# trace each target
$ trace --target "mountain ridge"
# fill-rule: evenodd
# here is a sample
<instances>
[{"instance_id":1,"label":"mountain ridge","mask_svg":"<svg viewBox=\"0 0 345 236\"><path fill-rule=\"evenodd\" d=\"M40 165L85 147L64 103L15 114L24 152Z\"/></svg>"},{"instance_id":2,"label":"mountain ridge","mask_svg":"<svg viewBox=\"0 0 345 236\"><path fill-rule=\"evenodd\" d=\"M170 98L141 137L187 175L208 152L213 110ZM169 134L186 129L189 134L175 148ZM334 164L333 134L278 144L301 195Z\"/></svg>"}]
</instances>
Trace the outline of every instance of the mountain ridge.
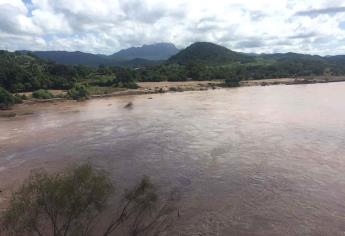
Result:
<instances>
[{"instance_id":1,"label":"mountain ridge","mask_svg":"<svg viewBox=\"0 0 345 236\"><path fill-rule=\"evenodd\" d=\"M190 45L169 59L169 62L174 63L183 64L187 64L193 62L203 64L226 64L234 62L239 62L243 63L250 62L254 60L254 58L245 54L233 51L223 46L208 42L197 42Z\"/></svg>"},{"instance_id":2,"label":"mountain ridge","mask_svg":"<svg viewBox=\"0 0 345 236\"><path fill-rule=\"evenodd\" d=\"M139 58L151 60L166 60L170 58L172 56L178 53L179 51L174 44L170 43L154 43L156 44L151 44L147 45L145 44L139 47L132 47L125 49L123 49L111 55L112 58L125 59L130 60Z\"/></svg>"},{"instance_id":3,"label":"mountain ridge","mask_svg":"<svg viewBox=\"0 0 345 236\"><path fill-rule=\"evenodd\" d=\"M333 63L340 65L345 65L345 55L324 56L296 53L292 52L284 53L274 53L270 54L264 53L260 54L250 53L245 53L233 51L223 46L208 42L196 42L181 50L177 49L175 45L171 43L158 43L123 49L113 54L109 55L87 53L79 51L69 52L71 51L31 51L23 50L18 52L30 53L41 58L61 64L74 65L83 65L97 67L100 65L132 67L140 67L160 64L164 62L172 64L188 64L188 62L198 63L208 65L225 65L235 63L250 63L259 60L266 62L273 61L307 61ZM163 54L159 54L154 55L152 48L156 49L162 46L178 52L169 58L161 59Z\"/></svg>"}]
</instances>

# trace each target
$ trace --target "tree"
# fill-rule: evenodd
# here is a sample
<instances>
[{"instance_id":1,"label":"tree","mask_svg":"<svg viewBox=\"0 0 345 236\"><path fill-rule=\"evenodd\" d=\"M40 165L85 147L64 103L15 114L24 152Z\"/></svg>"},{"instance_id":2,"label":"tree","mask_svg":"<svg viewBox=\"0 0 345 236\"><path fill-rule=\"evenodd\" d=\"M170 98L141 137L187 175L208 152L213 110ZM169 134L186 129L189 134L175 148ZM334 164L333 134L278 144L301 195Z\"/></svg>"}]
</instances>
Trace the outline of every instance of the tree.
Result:
<instances>
[{"instance_id":1,"label":"tree","mask_svg":"<svg viewBox=\"0 0 345 236\"><path fill-rule=\"evenodd\" d=\"M75 85L72 89L68 90L68 93L67 93L69 97L75 100L79 100L77 101L88 99L90 95L88 90L87 87L86 87L82 85Z\"/></svg>"},{"instance_id":2,"label":"tree","mask_svg":"<svg viewBox=\"0 0 345 236\"><path fill-rule=\"evenodd\" d=\"M42 89L38 89L40 90L37 90L32 93L32 97L38 99L50 99L54 97L52 93L47 90Z\"/></svg>"},{"instance_id":3,"label":"tree","mask_svg":"<svg viewBox=\"0 0 345 236\"><path fill-rule=\"evenodd\" d=\"M67 170L61 173L50 175L43 171L33 173L28 179L17 191L13 193L10 203L4 214L2 221L3 228L5 232L11 235L27 235L35 234L41 236L75 236L98 235L108 236L109 235L127 235L135 236L144 235L157 235L168 227L171 222L169 215L173 209L171 201L167 201L160 206L157 192L155 187L148 177L144 177L135 187L125 192L124 196L120 200L119 210L105 216L109 220L104 229L97 227L97 233L93 232L96 220L103 216L105 222L103 212L109 205L109 199L115 191L112 183L109 177L103 172L95 169L89 164L85 164ZM115 197L110 199L119 199Z\"/></svg>"},{"instance_id":4,"label":"tree","mask_svg":"<svg viewBox=\"0 0 345 236\"><path fill-rule=\"evenodd\" d=\"M128 234L132 236L147 235L158 235L162 231L169 227L171 223L168 215L173 209L171 206L170 201L168 201L160 207L159 206L158 195L154 186L148 177L143 177L139 184L131 190L127 191L122 202L123 202L121 209L113 218L103 234L103 236L109 236L114 232L118 231L121 226L126 225L128 226L129 230Z\"/></svg>"},{"instance_id":5,"label":"tree","mask_svg":"<svg viewBox=\"0 0 345 236\"><path fill-rule=\"evenodd\" d=\"M92 222L104 208L112 190L112 185L108 178L103 174L95 170L88 164L68 170L61 174L49 175L45 172L34 173L12 196L10 206L5 213L4 218L4 226L11 234L18 235L35 232L38 235L52 235L56 236L71 235L86 235Z\"/></svg>"},{"instance_id":6,"label":"tree","mask_svg":"<svg viewBox=\"0 0 345 236\"><path fill-rule=\"evenodd\" d=\"M6 90L5 89L0 87L0 109L8 109L12 106L14 105L15 101L15 100L11 93L10 93Z\"/></svg>"}]
</instances>

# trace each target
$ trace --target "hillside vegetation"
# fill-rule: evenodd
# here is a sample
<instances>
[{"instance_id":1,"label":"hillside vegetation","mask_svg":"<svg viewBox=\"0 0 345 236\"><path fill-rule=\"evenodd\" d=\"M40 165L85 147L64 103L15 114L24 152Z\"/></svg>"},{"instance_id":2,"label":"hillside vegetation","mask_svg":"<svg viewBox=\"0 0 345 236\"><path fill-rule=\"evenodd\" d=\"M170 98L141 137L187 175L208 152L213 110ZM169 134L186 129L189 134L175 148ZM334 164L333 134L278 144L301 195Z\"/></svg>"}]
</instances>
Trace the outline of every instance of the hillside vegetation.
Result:
<instances>
[{"instance_id":1,"label":"hillside vegetation","mask_svg":"<svg viewBox=\"0 0 345 236\"><path fill-rule=\"evenodd\" d=\"M116 66L135 67L155 65L159 64L163 61L168 59L179 51L174 44L166 43L156 43L158 44L145 45L138 47L134 47L126 49L121 50L111 55L107 55L86 53L78 51L73 52L63 51L19 51L17 52L25 54L29 53L43 59L49 60L59 64L74 65L84 65L93 67L97 67L101 65L110 66Z\"/></svg>"},{"instance_id":2,"label":"hillside vegetation","mask_svg":"<svg viewBox=\"0 0 345 236\"><path fill-rule=\"evenodd\" d=\"M11 92L17 92L32 91L40 89L70 89L78 79L79 76L77 68L48 62L31 55L26 55L18 53L13 53L5 51L0 51L0 86Z\"/></svg>"},{"instance_id":3,"label":"hillside vegetation","mask_svg":"<svg viewBox=\"0 0 345 236\"><path fill-rule=\"evenodd\" d=\"M196 63L208 65L224 65L236 62L244 63L253 62L254 58L250 56L232 51L226 48L212 43L204 42L199 42L191 45L185 49L181 51L176 55L171 57L169 60L170 63L186 64L191 63Z\"/></svg>"},{"instance_id":4,"label":"hillside vegetation","mask_svg":"<svg viewBox=\"0 0 345 236\"><path fill-rule=\"evenodd\" d=\"M130 68L126 62L120 66L105 65L93 66L59 64L53 61L43 59L29 52L14 52L0 51L0 86L4 89L1 93L4 101L0 101L3 107L8 107L19 95L11 99L6 91L13 93L51 89L69 90L66 94L71 98L80 100L86 98L91 94L109 93L121 89L134 89L138 87L136 82L148 81L152 82L157 81L215 80L224 80L226 86L237 86L241 80L258 79L307 77L327 75L345 75L345 56L331 56L325 57L293 53L269 54L257 54L251 55L235 52L216 44L200 42L191 45L164 62L156 61L150 61L143 59L133 59ZM91 54L78 53L79 62L89 62L95 57ZM34 93L37 98L48 98L53 97L42 91ZM58 60L63 60L65 53L54 55L62 57ZM66 63L70 64L67 58ZM130 50L125 53L134 51Z\"/></svg>"}]
</instances>

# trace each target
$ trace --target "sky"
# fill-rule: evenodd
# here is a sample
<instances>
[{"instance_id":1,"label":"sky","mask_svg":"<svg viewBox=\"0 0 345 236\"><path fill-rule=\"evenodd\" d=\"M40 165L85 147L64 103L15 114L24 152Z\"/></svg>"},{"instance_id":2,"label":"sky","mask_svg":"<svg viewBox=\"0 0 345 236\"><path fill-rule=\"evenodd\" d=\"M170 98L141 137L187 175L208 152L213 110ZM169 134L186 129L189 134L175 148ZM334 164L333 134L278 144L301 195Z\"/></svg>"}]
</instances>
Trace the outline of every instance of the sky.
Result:
<instances>
[{"instance_id":1,"label":"sky","mask_svg":"<svg viewBox=\"0 0 345 236\"><path fill-rule=\"evenodd\" d=\"M199 41L216 43L227 47L232 50L251 53L261 53L292 52L325 55L345 54L345 0L172 0L0 0L0 49L12 50L53 50L80 51L101 54L111 54L121 49L129 47L160 42L170 42L175 44L179 49Z\"/></svg>"}]
</instances>

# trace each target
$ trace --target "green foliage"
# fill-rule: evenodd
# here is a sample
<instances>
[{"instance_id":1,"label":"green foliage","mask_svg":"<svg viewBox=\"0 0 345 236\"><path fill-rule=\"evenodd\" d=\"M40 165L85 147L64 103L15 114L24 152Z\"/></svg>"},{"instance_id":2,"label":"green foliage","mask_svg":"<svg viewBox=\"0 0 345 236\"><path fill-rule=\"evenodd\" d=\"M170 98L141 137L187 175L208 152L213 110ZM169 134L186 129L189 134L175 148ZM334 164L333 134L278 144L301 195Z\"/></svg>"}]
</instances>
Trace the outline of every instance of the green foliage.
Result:
<instances>
[{"instance_id":1,"label":"green foliage","mask_svg":"<svg viewBox=\"0 0 345 236\"><path fill-rule=\"evenodd\" d=\"M13 96L15 105L16 104L18 104L23 102L23 100L27 99L26 96L27 95L22 95L16 94L14 95Z\"/></svg>"},{"instance_id":2,"label":"green foliage","mask_svg":"<svg viewBox=\"0 0 345 236\"><path fill-rule=\"evenodd\" d=\"M128 68L124 68L116 67L115 69L114 67L115 76L116 74L115 85L117 87L122 87L127 88L134 89L138 88L138 86L135 82L136 78L136 74L134 70Z\"/></svg>"},{"instance_id":3,"label":"green foliage","mask_svg":"<svg viewBox=\"0 0 345 236\"><path fill-rule=\"evenodd\" d=\"M60 65L48 62L38 58L30 54L15 53L4 51L0 54L0 86L1 86L11 92L17 92L32 91L40 89L70 89L78 79L80 79L78 72L86 72L81 69L72 66Z\"/></svg>"},{"instance_id":4,"label":"green foliage","mask_svg":"<svg viewBox=\"0 0 345 236\"><path fill-rule=\"evenodd\" d=\"M67 94L68 96L69 97L75 100L79 100L77 101L88 99L90 95L89 91L86 86L82 85L75 85L72 89L68 90Z\"/></svg>"},{"instance_id":5,"label":"green foliage","mask_svg":"<svg viewBox=\"0 0 345 236\"><path fill-rule=\"evenodd\" d=\"M92 168L90 165L86 164L66 171L60 174L50 175L44 172L36 173L31 176L13 195L9 207L5 213L4 218L4 226L10 232L16 235L29 234L34 232L39 235L46 235L47 231L51 235L57 236L68 235L83 235L88 229L90 220L94 219L104 208L107 200L112 192L113 187L108 177Z\"/></svg>"},{"instance_id":6,"label":"green foliage","mask_svg":"<svg viewBox=\"0 0 345 236\"><path fill-rule=\"evenodd\" d=\"M10 93L6 90L5 89L0 87L0 109L8 109L14 105L15 104L15 100L11 93Z\"/></svg>"},{"instance_id":7,"label":"green foliage","mask_svg":"<svg viewBox=\"0 0 345 236\"><path fill-rule=\"evenodd\" d=\"M174 56L169 59L169 62L182 64L195 63L207 65L222 65L236 62L245 63L251 62L255 60L247 55L229 50L230 49L212 43L204 42L198 42L191 45Z\"/></svg>"},{"instance_id":8,"label":"green foliage","mask_svg":"<svg viewBox=\"0 0 345 236\"><path fill-rule=\"evenodd\" d=\"M38 89L40 90L37 90L32 93L32 97L38 99L50 99L54 98L53 94L47 90L42 89Z\"/></svg>"},{"instance_id":9,"label":"green foliage","mask_svg":"<svg viewBox=\"0 0 345 236\"><path fill-rule=\"evenodd\" d=\"M227 87L239 87L240 85L239 81L240 83L240 80L238 79L226 79L224 82L224 86Z\"/></svg>"},{"instance_id":10,"label":"green foliage","mask_svg":"<svg viewBox=\"0 0 345 236\"><path fill-rule=\"evenodd\" d=\"M13 93L25 91L34 91L40 89L60 89L69 90L69 97L76 99L84 99L89 96L86 88L78 88L78 83L95 88L113 88L134 89L138 88L137 81L145 81L149 82L160 81L210 80L239 80L279 78L289 77L293 78L306 76L333 75L345 75L345 56L324 57L290 53L280 54L249 55L232 51L224 47L210 43L195 43L180 52L164 63L134 69L115 66L102 65L96 68L79 65L75 66L61 65L49 62L27 53L13 53L1 50L0 57L0 86ZM232 81L225 86L234 85Z\"/></svg>"},{"instance_id":11,"label":"green foliage","mask_svg":"<svg viewBox=\"0 0 345 236\"><path fill-rule=\"evenodd\" d=\"M126 90L126 88L112 87L108 87L92 86L88 86L87 88L91 96L92 95L99 95L110 94L112 93Z\"/></svg>"},{"instance_id":12,"label":"green foliage","mask_svg":"<svg viewBox=\"0 0 345 236\"><path fill-rule=\"evenodd\" d=\"M118 196L111 198L114 191L110 178L101 171L96 170L89 163L66 170L61 173L50 175L43 171L33 173L17 191L13 193L8 207L5 211L1 221L4 231L10 235L50 235L54 236L111 235L156 235L170 225L169 215L173 210L169 201L165 201L164 205L160 206L157 190L148 177L144 177L138 184L126 191L122 197ZM97 227L97 233L93 232L93 223L101 216L104 223ZM111 210L104 215L104 211L112 206L116 206L116 211ZM111 205L108 199L120 199L117 203Z\"/></svg>"},{"instance_id":13,"label":"green foliage","mask_svg":"<svg viewBox=\"0 0 345 236\"><path fill-rule=\"evenodd\" d=\"M114 76L100 76L98 75L93 78L93 79L88 81L88 84L92 86L107 87L113 86L117 84L116 77Z\"/></svg>"},{"instance_id":14,"label":"green foliage","mask_svg":"<svg viewBox=\"0 0 345 236\"><path fill-rule=\"evenodd\" d=\"M92 86L107 87L112 87L125 88L134 89L138 88L138 86L135 81L137 80L137 73L133 69L117 67L110 67L100 66L97 71L92 76L91 75L87 81L88 84Z\"/></svg>"}]
</instances>

